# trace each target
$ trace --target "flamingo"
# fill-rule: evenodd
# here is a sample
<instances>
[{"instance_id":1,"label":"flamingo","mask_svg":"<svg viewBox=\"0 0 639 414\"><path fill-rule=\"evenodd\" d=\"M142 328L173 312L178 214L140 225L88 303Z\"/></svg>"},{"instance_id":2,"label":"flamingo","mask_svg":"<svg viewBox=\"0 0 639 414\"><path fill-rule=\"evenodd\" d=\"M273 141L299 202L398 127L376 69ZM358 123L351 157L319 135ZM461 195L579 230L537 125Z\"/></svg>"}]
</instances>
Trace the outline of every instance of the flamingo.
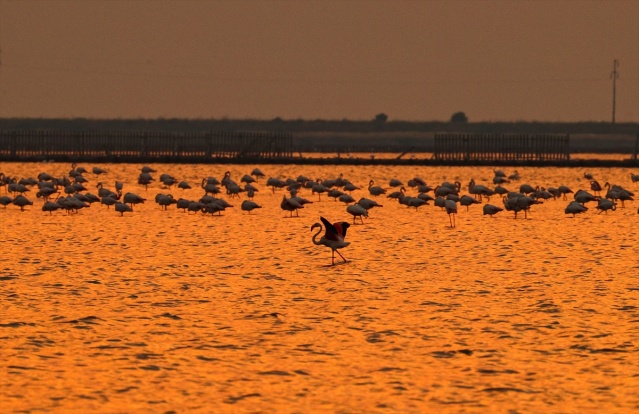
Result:
<instances>
[{"instance_id":1,"label":"flamingo","mask_svg":"<svg viewBox=\"0 0 639 414\"><path fill-rule=\"evenodd\" d=\"M349 194L341 194L343 195L339 196L338 200L347 204L354 203L355 201L355 199Z\"/></svg>"},{"instance_id":2,"label":"flamingo","mask_svg":"<svg viewBox=\"0 0 639 414\"><path fill-rule=\"evenodd\" d=\"M250 214L252 210L256 209L257 208L261 208L263 207L254 202L249 200L244 200L241 205L241 210L246 211Z\"/></svg>"},{"instance_id":3,"label":"flamingo","mask_svg":"<svg viewBox=\"0 0 639 414\"><path fill-rule=\"evenodd\" d=\"M53 195L54 194L60 194L58 193L60 192L53 188L47 187L42 187L41 190L36 193L36 197L39 198L43 198L45 202L48 201L49 197Z\"/></svg>"},{"instance_id":4,"label":"flamingo","mask_svg":"<svg viewBox=\"0 0 639 414\"><path fill-rule=\"evenodd\" d=\"M72 163L72 171L75 171L81 174L87 173L88 172L84 167L80 166L78 167L76 163Z\"/></svg>"},{"instance_id":5,"label":"flamingo","mask_svg":"<svg viewBox=\"0 0 639 414\"><path fill-rule=\"evenodd\" d=\"M356 221L356 217L360 217L361 224L364 224L362 216L364 216L368 217L368 211L364 208L358 204L354 204L352 205L347 206L346 211L353 216L353 222L355 225Z\"/></svg>"},{"instance_id":6,"label":"flamingo","mask_svg":"<svg viewBox=\"0 0 639 414\"><path fill-rule=\"evenodd\" d=\"M277 178L273 177L268 177L266 185L272 187L272 192L275 193L275 189L278 188L282 188L286 186L285 182Z\"/></svg>"},{"instance_id":7,"label":"flamingo","mask_svg":"<svg viewBox=\"0 0 639 414\"><path fill-rule=\"evenodd\" d=\"M219 185L219 181L212 177L208 177L210 178L203 178L201 183L201 187L205 190L205 195L210 193L214 196L220 193L221 191L218 186Z\"/></svg>"},{"instance_id":8,"label":"flamingo","mask_svg":"<svg viewBox=\"0 0 639 414\"><path fill-rule=\"evenodd\" d=\"M335 265L335 254L336 252L343 260L345 264L347 262L343 255L337 250L349 246L350 242L344 241L348 227L350 227L350 224L346 222L338 222L331 224L328 220L323 217L319 218L324 225L324 229L320 223L314 223L311 227L311 232L315 227L320 229L312 236L312 242L316 245L322 245L332 249L332 265ZM318 235L325 229L325 233L318 241L317 239Z\"/></svg>"},{"instance_id":9,"label":"flamingo","mask_svg":"<svg viewBox=\"0 0 639 414\"><path fill-rule=\"evenodd\" d=\"M468 186L469 190L468 189L469 193L475 196L475 198L481 201L484 195L489 201L490 196L494 195L495 192L487 187L482 185L476 185L474 179L471 179ZM497 184L499 183L494 183Z\"/></svg>"},{"instance_id":10,"label":"flamingo","mask_svg":"<svg viewBox=\"0 0 639 414\"><path fill-rule=\"evenodd\" d=\"M359 187L354 184L350 182L346 182L343 188L346 191L351 192L360 189L360 187Z\"/></svg>"},{"instance_id":11,"label":"flamingo","mask_svg":"<svg viewBox=\"0 0 639 414\"><path fill-rule=\"evenodd\" d=\"M166 188L169 188L174 185L178 183L178 180L174 177L168 174L162 174L160 177L160 181L163 183Z\"/></svg>"},{"instance_id":12,"label":"flamingo","mask_svg":"<svg viewBox=\"0 0 639 414\"><path fill-rule=\"evenodd\" d=\"M405 192L405 188L402 186L399 191L395 191L388 195L387 194L387 198L394 199L398 199L403 196L404 196Z\"/></svg>"},{"instance_id":13,"label":"flamingo","mask_svg":"<svg viewBox=\"0 0 639 414\"><path fill-rule=\"evenodd\" d=\"M535 192L535 188L531 186L533 185L527 184L522 184L519 189L519 192L523 194L527 195L531 194Z\"/></svg>"},{"instance_id":14,"label":"flamingo","mask_svg":"<svg viewBox=\"0 0 639 414\"><path fill-rule=\"evenodd\" d=\"M240 182L245 182L243 183L249 184L255 182L256 182L256 178L255 180L251 175L245 174L240 180Z\"/></svg>"},{"instance_id":15,"label":"flamingo","mask_svg":"<svg viewBox=\"0 0 639 414\"><path fill-rule=\"evenodd\" d=\"M504 206L507 211L514 211L516 220L517 216L517 212L524 210L525 219L527 219L527 212L533 204L541 204L543 203L532 198L533 197L526 196L520 193L515 193L511 195L504 196L503 199Z\"/></svg>"},{"instance_id":16,"label":"flamingo","mask_svg":"<svg viewBox=\"0 0 639 414\"><path fill-rule=\"evenodd\" d=\"M340 196L344 195L344 193L338 189L334 188L331 188L327 193L328 196L334 198L334 201L338 201L337 200Z\"/></svg>"},{"instance_id":17,"label":"flamingo","mask_svg":"<svg viewBox=\"0 0 639 414\"><path fill-rule=\"evenodd\" d=\"M595 196L600 196L600 191L601 193L602 188L598 181L594 180L593 179L590 183L591 190L593 191Z\"/></svg>"},{"instance_id":18,"label":"flamingo","mask_svg":"<svg viewBox=\"0 0 639 414\"><path fill-rule=\"evenodd\" d=\"M150 173L141 173L138 178L138 184L144 186L147 191L148 189L148 185L152 183L151 182L155 180L151 175Z\"/></svg>"},{"instance_id":19,"label":"flamingo","mask_svg":"<svg viewBox=\"0 0 639 414\"><path fill-rule=\"evenodd\" d=\"M571 201L567 207L565 209L565 214L572 214L573 219L577 214L578 214L582 213L588 210L588 208L577 201Z\"/></svg>"},{"instance_id":20,"label":"flamingo","mask_svg":"<svg viewBox=\"0 0 639 414\"><path fill-rule=\"evenodd\" d=\"M266 175L258 168L254 168L252 172L251 171L251 175L256 177L256 182L259 177L263 177Z\"/></svg>"},{"instance_id":21,"label":"flamingo","mask_svg":"<svg viewBox=\"0 0 639 414\"><path fill-rule=\"evenodd\" d=\"M375 201L370 199L364 198L360 198L360 200L356 203L361 206L367 210L369 210L375 207L383 207L383 205L379 204Z\"/></svg>"},{"instance_id":22,"label":"flamingo","mask_svg":"<svg viewBox=\"0 0 639 414\"><path fill-rule=\"evenodd\" d=\"M299 216L298 209L303 208L304 208L302 204L295 199L293 198L288 198L284 195L280 205L281 209L285 211L289 211L290 213L290 217L293 217L293 212L295 212L297 217Z\"/></svg>"},{"instance_id":23,"label":"flamingo","mask_svg":"<svg viewBox=\"0 0 639 414\"><path fill-rule=\"evenodd\" d=\"M139 196L139 195L129 192L124 195L123 199L124 203L129 204L132 210L134 204L139 204L143 203L147 200L146 199Z\"/></svg>"},{"instance_id":24,"label":"flamingo","mask_svg":"<svg viewBox=\"0 0 639 414\"><path fill-rule=\"evenodd\" d=\"M596 208L600 210L601 211L597 214L600 214L605 211L607 215L607 211L610 210L615 211L616 209L616 204L614 201L607 199L603 198L605 199L599 199Z\"/></svg>"},{"instance_id":25,"label":"flamingo","mask_svg":"<svg viewBox=\"0 0 639 414\"><path fill-rule=\"evenodd\" d=\"M416 186L419 186L426 185L426 181L423 178L416 176L411 180L408 180L416 184Z\"/></svg>"},{"instance_id":26,"label":"flamingo","mask_svg":"<svg viewBox=\"0 0 639 414\"><path fill-rule=\"evenodd\" d=\"M504 187L500 185L498 185L494 188L494 192L499 195L502 196L508 193L510 191Z\"/></svg>"},{"instance_id":27,"label":"flamingo","mask_svg":"<svg viewBox=\"0 0 639 414\"><path fill-rule=\"evenodd\" d=\"M428 200L418 197L406 196L402 196L402 197L398 199L399 203L407 206L408 207L414 207L417 212L418 208L424 205L428 205Z\"/></svg>"},{"instance_id":28,"label":"flamingo","mask_svg":"<svg viewBox=\"0 0 639 414\"><path fill-rule=\"evenodd\" d=\"M189 205L192 201L187 199L181 198L179 199L178 199L176 204L178 209L182 209L185 213Z\"/></svg>"},{"instance_id":29,"label":"flamingo","mask_svg":"<svg viewBox=\"0 0 639 414\"><path fill-rule=\"evenodd\" d=\"M445 183L439 186L438 186L434 189L434 193L436 197L438 196L445 197L451 194L457 195L459 192L458 188L455 184Z\"/></svg>"},{"instance_id":30,"label":"flamingo","mask_svg":"<svg viewBox=\"0 0 639 414\"><path fill-rule=\"evenodd\" d=\"M582 204L582 205L588 202L595 201L599 201L600 197L595 196L583 190L578 190L573 196L574 200Z\"/></svg>"},{"instance_id":31,"label":"flamingo","mask_svg":"<svg viewBox=\"0 0 639 414\"><path fill-rule=\"evenodd\" d=\"M115 207L115 211L119 212L121 215L122 217L124 213L125 212L131 212L133 211L131 207L127 204L122 202L116 202Z\"/></svg>"},{"instance_id":32,"label":"flamingo","mask_svg":"<svg viewBox=\"0 0 639 414\"><path fill-rule=\"evenodd\" d=\"M574 193L570 188L564 185L560 185L557 190L562 194L563 194L563 200L567 200L567 194L570 193Z\"/></svg>"},{"instance_id":33,"label":"flamingo","mask_svg":"<svg viewBox=\"0 0 639 414\"><path fill-rule=\"evenodd\" d=\"M487 204L483 206L483 215L487 215L487 214L491 217L493 217L495 213L496 214L501 211L503 211L503 208L494 205L488 204Z\"/></svg>"},{"instance_id":34,"label":"flamingo","mask_svg":"<svg viewBox=\"0 0 639 414\"><path fill-rule=\"evenodd\" d=\"M368 189L370 194L374 196L378 196L386 193L386 190L378 186L373 186L374 182L374 180L370 180L369 183Z\"/></svg>"},{"instance_id":35,"label":"flamingo","mask_svg":"<svg viewBox=\"0 0 639 414\"><path fill-rule=\"evenodd\" d=\"M21 211L24 211L24 207L28 205L33 205L33 202L29 200L21 194L16 196L12 202L15 205L20 207Z\"/></svg>"},{"instance_id":36,"label":"flamingo","mask_svg":"<svg viewBox=\"0 0 639 414\"><path fill-rule=\"evenodd\" d=\"M156 203L160 205L163 210L167 210L169 205L173 204L177 204L177 202L171 194L164 194L160 193L156 195L155 199Z\"/></svg>"},{"instance_id":37,"label":"flamingo","mask_svg":"<svg viewBox=\"0 0 639 414\"><path fill-rule=\"evenodd\" d=\"M102 198L100 202L105 205L106 205L108 209L111 205L114 205L118 203L118 199L115 198L110 196L106 196Z\"/></svg>"},{"instance_id":38,"label":"flamingo","mask_svg":"<svg viewBox=\"0 0 639 414\"><path fill-rule=\"evenodd\" d=\"M107 172L107 171L101 168L96 166L97 167L93 167L92 170L93 173L96 177L100 175L101 174L106 174Z\"/></svg>"},{"instance_id":39,"label":"flamingo","mask_svg":"<svg viewBox=\"0 0 639 414\"><path fill-rule=\"evenodd\" d=\"M327 187L323 185L321 180L319 180L313 184L312 189L312 194L318 193L318 201L321 201L321 194L328 191Z\"/></svg>"},{"instance_id":40,"label":"flamingo","mask_svg":"<svg viewBox=\"0 0 639 414\"><path fill-rule=\"evenodd\" d=\"M5 174L1 172L0 173L0 187L3 187L5 191L6 194L7 192L7 185L12 182L13 179L11 177L5 176Z\"/></svg>"},{"instance_id":41,"label":"flamingo","mask_svg":"<svg viewBox=\"0 0 639 414\"><path fill-rule=\"evenodd\" d=\"M50 201L46 201L42 207L42 211L47 212L49 212L51 216L52 214L52 212L57 210L61 207L58 204Z\"/></svg>"},{"instance_id":42,"label":"flamingo","mask_svg":"<svg viewBox=\"0 0 639 414\"><path fill-rule=\"evenodd\" d=\"M450 224L452 225L449 227L454 228L455 226L455 222L454 218L456 213L457 213L457 204L454 200L448 199L446 199L444 204L446 211L449 216Z\"/></svg>"},{"instance_id":43,"label":"flamingo","mask_svg":"<svg viewBox=\"0 0 639 414\"><path fill-rule=\"evenodd\" d=\"M481 201L477 199L467 195L463 195L460 199L459 201L461 205L466 207L468 212L468 210L469 206L473 204L479 204L482 202Z\"/></svg>"},{"instance_id":44,"label":"flamingo","mask_svg":"<svg viewBox=\"0 0 639 414\"><path fill-rule=\"evenodd\" d=\"M8 204L12 204L13 200L11 197L7 196L0 196L0 205L4 206L6 209L6 207Z\"/></svg>"}]
</instances>

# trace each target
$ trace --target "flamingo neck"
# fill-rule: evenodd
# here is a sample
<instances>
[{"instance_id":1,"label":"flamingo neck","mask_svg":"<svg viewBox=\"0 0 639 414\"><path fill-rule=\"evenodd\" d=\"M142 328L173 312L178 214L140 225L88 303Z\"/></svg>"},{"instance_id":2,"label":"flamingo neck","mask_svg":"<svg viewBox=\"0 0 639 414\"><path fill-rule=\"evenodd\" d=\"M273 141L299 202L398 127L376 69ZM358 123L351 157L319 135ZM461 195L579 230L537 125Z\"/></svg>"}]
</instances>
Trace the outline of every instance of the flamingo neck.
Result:
<instances>
[{"instance_id":1,"label":"flamingo neck","mask_svg":"<svg viewBox=\"0 0 639 414\"><path fill-rule=\"evenodd\" d=\"M312 242L316 245L320 245L323 244L316 240L316 239L323 230L323 227L320 225L319 224L317 232L313 235L312 240Z\"/></svg>"}]
</instances>

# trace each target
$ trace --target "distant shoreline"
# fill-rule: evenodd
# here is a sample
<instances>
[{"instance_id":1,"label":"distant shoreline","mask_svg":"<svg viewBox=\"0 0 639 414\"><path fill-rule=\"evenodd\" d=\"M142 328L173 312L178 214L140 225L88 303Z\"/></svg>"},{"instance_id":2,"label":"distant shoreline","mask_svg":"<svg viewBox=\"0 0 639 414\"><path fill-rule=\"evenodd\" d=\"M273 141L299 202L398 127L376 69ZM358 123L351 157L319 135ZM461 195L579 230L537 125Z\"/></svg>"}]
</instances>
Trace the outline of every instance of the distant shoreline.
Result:
<instances>
[{"instance_id":1,"label":"distant shoreline","mask_svg":"<svg viewBox=\"0 0 639 414\"><path fill-rule=\"evenodd\" d=\"M458 161L436 160L428 158L372 158L332 156L328 157L259 158L193 158L188 160L166 156L166 157L71 157L64 156L48 159L36 156L14 159L7 157L0 157L0 163L7 162L31 162L44 163L53 162L70 163L74 162L120 164L209 164L214 165L224 164L247 165L281 165L285 164L302 165L320 165L385 166L481 166L504 167L549 167L572 168L578 167L599 168L639 168L639 159L624 158L620 159L576 158L563 161L530 161L504 160L482 161L473 160L469 161Z\"/></svg>"},{"instance_id":2,"label":"distant shoreline","mask_svg":"<svg viewBox=\"0 0 639 414\"><path fill-rule=\"evenodd\" d=\"M418 122L398 121L379 122L375 121L329 120L284 120L277 118L272 120L188 119L92 119L0 118L0 130L61 130L74 131L83 130L122 131L176 131L183 132L206 131L250 131L288 133L292 135L294 148L299 152L364 153L394 152L399 153L408 151L415 153L433 152L434 134L448 132L463 133L512 134L570 134L570 154L591 153L623 153L631 155L635 152L639 133L639 123L578 122L574 123L532 122L500 122L456 123L433 121Z\"/></svg>"}]
</instances>

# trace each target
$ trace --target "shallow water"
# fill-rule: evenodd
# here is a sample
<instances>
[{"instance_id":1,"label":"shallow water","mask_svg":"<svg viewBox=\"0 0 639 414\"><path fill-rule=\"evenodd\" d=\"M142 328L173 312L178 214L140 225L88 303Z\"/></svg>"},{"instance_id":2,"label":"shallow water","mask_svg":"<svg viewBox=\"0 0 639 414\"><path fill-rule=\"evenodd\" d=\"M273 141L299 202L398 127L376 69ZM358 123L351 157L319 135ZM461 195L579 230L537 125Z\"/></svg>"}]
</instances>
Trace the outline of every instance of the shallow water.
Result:
<instances>
[{"instance_id":1,"label":"shallow water","mask_svg":"<svg viewBox=\"0 0 639 414\"><path fill-rule=\"evenodd\" d=\"M21 213L17 206L0 207L2 262L0 266L0 405L3 412L109 413L226 412L298 413L549 412L574 413L636 412L639 407L639 218L636 201L603 215L594 208L574 218L563 213L568 201L556 200L533 206L527 220L504 211L492 218L482 215L481 206L459 207L455 228L450 228L447 213L431 205L412 210L382 196L375 199L385 206L371 210L369 218L347 230L351 245L341 251L349 263L330 266L331 250L312 244L310 226L324 216L333 221L351 221L344 204L303 190L300 195L314 201L292 219L279 206L284 190L271 191L261 179L255 201L263 206L249 215L239 209L240 201L224 197L234 205L219 216L183 213L172 206L165 212L152 200L158 192L169 192L156 183L147 190L135 183L141 165L99 165L109 172L98 178L86 173L90 193L98 180L111 189L115 180L124 181L125 189L148 198L122 217L111 208L96 204L75 214L41 212L42 201L27 193L34 204ZM370 178L386 188L391 177L406 181L418 175L433 186L448 180L491 185L492 169L471 167L257 166L269 177L345 177L361 187L352 196L373 198L365 188ZM196 187L191 190L169 190L176 197L198 199L204 192L196 186L204 176L222 177L227 169L237 182L256 165L156 165L155 178L166 172ZM590 189L582 170L563 168L518 168L522 180L505 186L514 190L522 183ZM9 176L29 177L45 171L57 177L69 172L70 165L0 163L0 170ZM636 190L626 169L589 170L598 179ZM503 206L497 196L489 203Z\"/></svg>"}]
</instances>

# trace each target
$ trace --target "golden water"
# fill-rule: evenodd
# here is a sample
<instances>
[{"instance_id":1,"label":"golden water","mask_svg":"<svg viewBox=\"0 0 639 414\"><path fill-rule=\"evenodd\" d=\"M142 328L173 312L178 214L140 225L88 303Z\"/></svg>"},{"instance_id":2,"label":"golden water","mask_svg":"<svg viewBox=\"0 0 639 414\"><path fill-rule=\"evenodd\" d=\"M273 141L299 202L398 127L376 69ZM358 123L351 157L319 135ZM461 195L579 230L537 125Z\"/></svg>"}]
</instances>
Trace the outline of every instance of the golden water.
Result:
<instances>
[{"instance_id":1,"label":"golden water","mask_svg":"<svg viewBox=\"0 0 639 414\"><path fill-rule=\"evenodd\" d=\"M153 200L157 192L169 192L156 183L146 191L135 183L141 165L111 165L100 179L88 173L90 193L99 179L111 189L116 179L125 182L124 189L149 198L123 217L98 203L73 215L41 212L42 201L27 193L34 204L21 213L17 206L0 207L2 259L0 266L0 413L221 413L225 412L298 413L541 413L618 413L639 411L639 217L636 201L601 216L594 207L574 219L563 213L568 201L549 201L533 207L527 220L504 211L492 218L481 215L481 206L459 207L456 228L450 229L447 213L431 205L414 210L382 197L376 199L385 206L370 211L370 217L347 231L351 245L341 251L349 263L329 267L331 250L312 244L310 226L323 216L332 221L351 220L342 203L304 191L300 195L314 201L292 219L279 206L284 190L270 191L262 178L255 201L264 207L246 215L237 199L220 217L180 212L173 206L163 212ZM385 187L392 177L404 182L418 175L434 186L446 180L491 184L492 169L480 167L382 167L257 165L269 177L336 178L340 173L364 189L354 192L354 198L369 197L366 186L370 178ZM173 196L197 199L204 193L196 186L204 176L221 177L228 168L236 182L255 165L156 165L156 178L164 172L191 183L193 190L171 189ZM514 190L522 183L590 189L580 168L518 168L522 181L506 186ZM10 176L29 177L45 171L57 177L69 172L70 165L1 163L0 170ZM626 169L593 169L595 178L636 190ZM497 196L489 202L503 206Z\"/></svg>"}]
</instances>

